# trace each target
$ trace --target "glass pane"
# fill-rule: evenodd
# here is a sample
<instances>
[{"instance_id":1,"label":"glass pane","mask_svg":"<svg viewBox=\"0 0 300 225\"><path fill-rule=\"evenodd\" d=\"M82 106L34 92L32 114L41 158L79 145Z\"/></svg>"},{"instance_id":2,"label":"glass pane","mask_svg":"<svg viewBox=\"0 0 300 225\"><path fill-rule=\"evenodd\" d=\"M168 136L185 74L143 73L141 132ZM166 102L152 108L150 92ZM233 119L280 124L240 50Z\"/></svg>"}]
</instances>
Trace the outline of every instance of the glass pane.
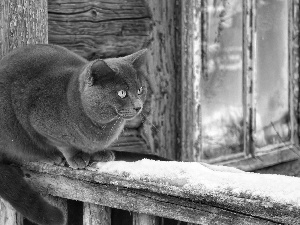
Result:
<instances>
[{"instance_id":1,"label":"glass pane","mask_svg":"<svg viewBox=\"0 0 300 225\"><path fill-rule=\"evenodd\" d=\"M289 100L288 67L288 0L256 0L257 6L257 38L256 42L257 46L257 74L255 79L256 87L256 132L254 136L255 146L259 148L267 145L280 143L290 139L289 110Z\"/></svg>"},{"instance_id":2,"label":"glass pane","mask_svg":"<svg viewBox=\"0 0 300 225\"><path fill-rule=\"evenodd\" d=\"M243 126L242 91L242 11L242 0L208 0L208 50L207 73L202 75L201 81L202 101L202 135L203 159L210 159L243 151Z\"/></svg>"}]
</instances>

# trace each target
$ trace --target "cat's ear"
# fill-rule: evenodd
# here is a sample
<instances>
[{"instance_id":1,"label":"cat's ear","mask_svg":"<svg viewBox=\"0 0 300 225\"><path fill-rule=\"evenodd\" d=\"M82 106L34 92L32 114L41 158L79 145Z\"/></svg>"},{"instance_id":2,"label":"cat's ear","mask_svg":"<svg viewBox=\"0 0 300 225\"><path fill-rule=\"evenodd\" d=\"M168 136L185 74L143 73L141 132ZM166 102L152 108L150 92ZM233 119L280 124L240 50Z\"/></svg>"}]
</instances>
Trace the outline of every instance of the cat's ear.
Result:
<instances>
[{"instance_id":1,"label":"cat's ear","mask_svg":"<svg viewBox=\"0 0 300 225\"><path fill-rule=\"evenodd\" d=\"M138 69L144 65L145 65L145 64L147 60L147 55L148 49L143 49L139 51L127 56L123 57L124 60L125 58L125 60L130 62L134 67L134 68Z\"/></svg>"},{"instance_id":2,"label":"cat's ear","mask_svg":"<svg viewBox=\"0 0 300 225\"><path fill-rule=\"evenodd\" d=\"M115 73L103 60L98 59L93 61L88 65L88 66L85 73L85 83L89 86L91 86L99 82L99 83L103 83L108 80L111 80Z\"/></svg>"}]
</instances>

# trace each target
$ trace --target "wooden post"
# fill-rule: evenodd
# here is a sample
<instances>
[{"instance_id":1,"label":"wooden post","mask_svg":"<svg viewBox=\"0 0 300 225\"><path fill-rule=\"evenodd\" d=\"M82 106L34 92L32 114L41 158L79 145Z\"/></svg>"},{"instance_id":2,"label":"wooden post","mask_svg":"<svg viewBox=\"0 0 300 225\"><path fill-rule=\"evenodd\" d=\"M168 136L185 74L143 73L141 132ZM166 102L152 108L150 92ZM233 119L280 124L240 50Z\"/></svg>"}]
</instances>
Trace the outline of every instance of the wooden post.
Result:
<instances>
[{"instance_id":1,"label":"wooden post","mask_svg":"<svg viewBox=\"0 0 300 225\"><path fill-rule=\"evenodd\" d=\"M43 43L48 43L48 30L47 26L48 22L47 9L47 0L41 0L37 1L33 0L2 0L0 3L0 25L1 23L0 32L0 58L4 56L8 52L14 48L30 44Z\"/></svg>"},{"instance_id":2,"label":"wooden post","mask_svg":"<svg viewBox=\"0 0 300 225\"><path fill-rule=\"evenodd\" d=\"M133 225L158 225L159 223L159 217L154 216L141 213L133 213Z\"/></svg>"},{"instance_id":3,"label":"wooden post","mask_svg":"<svg viewBox=\"0 0 300 225\"><path fill-rule=\"evenodd\" d=\"M1 0L0 3L0 59L6 54L13 49L24 45L38 43L48 43L47 12L47 0L41 0L37 1L33 0ZM12 208L5 202L0 199L0 225L19 225L23 224L23 220L21 216Z\"/></svg>"},{"instance_id":4,"label":"wooden post","mask_svg":"<svg viewBox=\"0 0 300 225\"><path fill-rule=\"evenodd\" d=\"M83 225L111 225L111 208L99 205L87 203L84 203L83 216Z\"/></svg>"},{"instance_id":5,"label":"wooden post","mask_svg":"<svg viewBox=\"0 0 300 225\"><path fill-rule=\"evenodd\" d=\"M163 1L159 0L144 1L147 3L152 14L152 18L153 28L151 38L153 40L150 49L150 56L148 62L148 68L151 82L153 85L154 90L152 90L151 102L150 107L152 111L148 119L150 123L144 125L144 133L149 141L151 151L165 157L175 159L176 154L174 150L177 144L177 134L175 121L176 107L176 85L175 62L175 54L176 50L175 39L175 28L176 22L175 17L176 1L174 0Z\"/></svg>"}]
</instances>

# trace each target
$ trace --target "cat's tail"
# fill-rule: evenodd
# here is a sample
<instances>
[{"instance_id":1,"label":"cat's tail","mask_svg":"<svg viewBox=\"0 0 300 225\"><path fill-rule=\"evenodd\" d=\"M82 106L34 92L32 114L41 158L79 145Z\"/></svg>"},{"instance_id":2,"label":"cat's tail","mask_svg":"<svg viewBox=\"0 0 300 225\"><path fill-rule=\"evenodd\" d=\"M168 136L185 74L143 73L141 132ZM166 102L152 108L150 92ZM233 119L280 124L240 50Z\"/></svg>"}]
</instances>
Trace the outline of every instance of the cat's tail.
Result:
<instances>
[{"instance_id":1,"label":"cat's tail","mask_svg":"<svg viewBox=\"0 0 300 225\"><path fill-rule=\"evenodd\" d=\"M25 217L35 223L42 225L62 225L65 223L64 218L62 211L55 207L51 205L45 200L35 191L29 186L24 179L21 171L13 166L6 165L4 164L0 164L0 196L5 200L9 202L13 207Z\"/></svg>"}]
</instances>

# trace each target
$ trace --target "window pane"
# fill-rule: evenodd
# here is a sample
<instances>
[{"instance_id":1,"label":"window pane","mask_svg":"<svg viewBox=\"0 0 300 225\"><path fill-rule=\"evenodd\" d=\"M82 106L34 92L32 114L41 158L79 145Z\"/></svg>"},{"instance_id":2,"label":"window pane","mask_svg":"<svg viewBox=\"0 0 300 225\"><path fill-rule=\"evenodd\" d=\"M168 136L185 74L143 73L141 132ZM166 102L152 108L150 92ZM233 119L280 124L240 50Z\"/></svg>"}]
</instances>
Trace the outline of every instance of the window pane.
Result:
<instances>
[{"instance_id":1,"label":"window pane","mask_svg":"<svg viewBox=\"0 0 300 225\"><path fill-rule=\"evenodd\" d=\"M201 79L202 103L202 119L203 131L202 135L203 159L210 159L243 151L243 131L242 86L242 6L242 0L208 0L208 46L207 72L203 74Z\"/></svg>"},{"instance_id":2,"label":"window pane","mask_svg":"<svg viewBox=\"0 0 300 225\"><path fill-rule=\"evenodd\" d=\"M254 138L256 147L262 147L267 145L280 143L290 139L289 114L289 91L288 76L288 0L256 0L257 6L257 38L256 42L257 50L257 74L255 79L256 89L256 131Z\"/></svg>"}]
</instances>

